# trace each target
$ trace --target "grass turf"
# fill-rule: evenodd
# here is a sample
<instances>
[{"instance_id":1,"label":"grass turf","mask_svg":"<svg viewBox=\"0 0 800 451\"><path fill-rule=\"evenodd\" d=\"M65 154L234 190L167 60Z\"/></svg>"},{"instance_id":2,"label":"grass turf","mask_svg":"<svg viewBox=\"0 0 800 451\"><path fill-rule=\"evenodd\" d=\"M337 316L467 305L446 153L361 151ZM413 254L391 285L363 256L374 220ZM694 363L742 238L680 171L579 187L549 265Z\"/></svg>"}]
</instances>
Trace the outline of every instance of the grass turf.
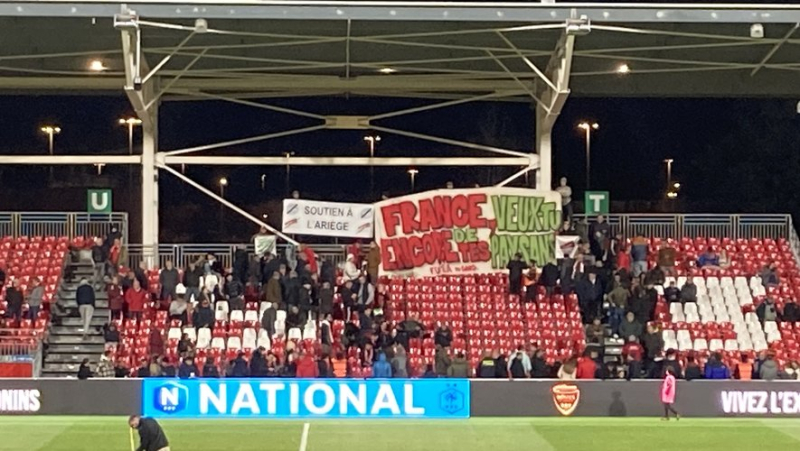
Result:
<instances>
[{"instance_id":1,"label":"grass turf","mask_svg":"<svg viewBox=\"0 0 800 451\"><path fill-rule=\"evenodd\" d=\"M444 451L527 450L536 451L565 450L618 451L622 450L671 451L686 449L731 451L749 449L763 451L797 449L800 445L800 422L795 419L686 419L665 423L656 418L481 418L459 421L311 421L306 451ZM126 417L21 417L0 417L0 451L76 451L85 450L126 451L130 449ZM304 421L224 420L162 420L161 424L169 437L172 451L299 451Z\"/></svg>"}]
</instances>

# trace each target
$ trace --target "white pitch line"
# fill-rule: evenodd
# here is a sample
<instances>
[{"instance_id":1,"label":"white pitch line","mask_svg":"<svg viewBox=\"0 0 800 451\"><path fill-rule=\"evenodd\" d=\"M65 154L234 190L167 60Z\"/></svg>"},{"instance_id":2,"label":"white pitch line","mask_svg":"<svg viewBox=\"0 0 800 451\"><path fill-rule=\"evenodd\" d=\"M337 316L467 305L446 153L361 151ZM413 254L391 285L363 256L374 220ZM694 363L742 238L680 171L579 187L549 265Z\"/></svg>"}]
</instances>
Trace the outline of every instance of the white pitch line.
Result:
<instances>
[{"instance_id":1,"label":"white pitch line","mask_svg":"<svg viewBox=\"0 0 800 451\"><path fill-rule=\"evenodd\" d=\"M310 427L310 423L304 423L300 444L299 451L306 451L308 442L308 435Z\"/></svg>"}]
</instances>

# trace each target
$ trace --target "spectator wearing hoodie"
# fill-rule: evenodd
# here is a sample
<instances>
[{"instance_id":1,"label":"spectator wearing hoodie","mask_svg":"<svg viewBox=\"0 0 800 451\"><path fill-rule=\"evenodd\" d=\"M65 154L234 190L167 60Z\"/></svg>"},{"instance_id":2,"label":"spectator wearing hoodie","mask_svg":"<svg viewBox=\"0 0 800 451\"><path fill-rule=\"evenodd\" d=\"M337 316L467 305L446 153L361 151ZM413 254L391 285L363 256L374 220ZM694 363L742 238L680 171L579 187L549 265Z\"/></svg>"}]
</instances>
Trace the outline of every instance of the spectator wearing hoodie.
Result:
<instances>
[{"instance_id":1,"label":"spectator wearing hoodie","mask_svg":"<svg viewBox=\"0 0 800 451\"><path fill-rule=\"evenodd\" d=\"M523 363L523 358L529 358L525 352L523 351L521 345L515 352L512 357L508 363L508 372L509 380L530 378L530 371L526 369Z\"/></svg>"},{"instance_id":2,"label":"spectator wearing hoodie","mask_svg":"<svg viewBox=\"0 0 800 451\"><path fill-rule=\"evenodd\" d=\"M141 320L148 294L141 284L138 279L135 279L131 288L125 292L124 298L126 303L128 306L128 311L131 317Z\"/></svg>"},{"instance_id":3,"label":"spectator wearing hoodie","mask_svg":"<svg viewBox=\"0 0 800 451\"><path fill-rule=\"evenodd\" d=\"M723 364L721 354L718 352L714 352L706 364L704 373L705 379L710 379L725 380L730 379L730 370Z\"/></svg>"},{"instance_id":4,"label":"spectator wearing hoodie","mask_svg":"<svg viewBox=\"0 0 800 451\"><path fill-rule=\"evenodd\" d=\"M385 353L379 351L378 355L378 359L372 364L373 374L373 378L392 378L392 369L391 365L387 360Z\"/></svg>"},{"instance_id":5,"label":"spectator wearing hoodie","mask_svg":"<svg viewBox=\"0 0 800 451\"><path fill-rule=\"evenodd\" d=\"M592 357L589 350L584 352L584 356L578 359L578 363L576 369L576 379L596 379L597 365L595 361Z\"/></svg>"},{"instance_id":6,"label":"spectator wearing hoodie","mask_svg":"<svg viewBox=\"0 0 800 451\"><path fill-rule=\"evenodd\" d=\"M268 375L267 362L264 356L265 348L259 347L252 355L250 361L250 373L251 377L267 377Z\"/></svg>"},{"instance_id":7,"label":"spectator wearing hoodie","mask_svg":"<svg viewBox=\"0 0 800 451\"><path fill-rule=\"evenodd\" d=\"M642 336L644 331L642 324L637 321L633 312L628 312L625 317L620 324L618 331L618 335L622 337L627 337L634 336L638 338Z\"/></svg>"},{"instance_id":8,"label":"spectator wearing hoodie","mask_svg":"<svg viewBox=\"0 0 800 451\"><path fill-rule=\"evenodd\" d=\"M774 359L775 355L773 352L767 352L766 360L762 362L759 368L759 373L760 379L769 381L779 379L779 367Z\"/></svg>"},{"instance_id":9,"label":"spectator wearing hoodie","mask_svg":"<svg viewBox=\"0 0 800 451\"><path fill-rule=\"evenodd\" d=\"M111 351L106 351L101 357L95 373L93 377L100 378L114 378L115 374Z\"/></svg>"},{"instance_id":10,"label":"spectator wearing hoodie","mask_svg":"<svg viewBox=\"0 0 800 451\"><path fill-rule=\"evenodd\" d=\"M689 381L702 378L703 374L701 370L699 365L698 365L694 356L690 354L686 359L687 360L685 372L685 380Z\"/></svg>"},{"instance_id":11,"label":"spectator wearing hoodie","mask_svg":"<svg viewBox=\"0 0 800 451\"><path fill-rule=\"evenodd\" d=\"M348 254L344 265L343 272L343 276L345 281L353 281L357 280L360 274L355 258L353 254Z\"/></svg>"},{"instance_id":12,"label":"spectator wearing hoodie","mask_svg":"<svg viewBox=\"0 0 800 451\"><path fill-rule=\"evenodd\" d=\"M521 364L525 377L529 377L532 368L530 356L526 353L523 346L519 345L516 350L511 359L508 363L508 369L511 373L511 365L513 364L517 354L520 355Z\"/></svg>"},{"instance_id":13,"label":"spectator wearing hoodie","mask_svg":"<svg viewBox=\"0 0 800 451\"><path fill-rule=\"evenodd\" d=\"M78 380L85 380L89 378L93 377L93 375L88 358L85 358L81 363L78 370L77 375Z\"/></svg>"},{"instance_id":14,"label":"spectator wearing hoodie","mask_svg":"<svg viewBox=\"0 0 800 451\"><path fill-rule=\"evenodd\" d=\"M402 345L395 346L394 355L391 361L391 364L394 378L409 378L408 367L408 362L407 355L405 349Z\"/></svg>"},{"instance_id":15,"label":"spectator wearing hoodie","mask_svg":"<svg viewBox=\"0 0 800 451\"><path fill-rule=\"evenodd\" d=\"M577 368L578 362L574 357L562 363L557 373L557 378L560 380L576 380Z\"/></svg>"},{"instance_id":16,"label":"spectator wearing hoodie","mask_svg":"<svg viewBox=\"0 0 800 451\"><path fill-rule=\"evenodd\" d=\"M749 362L748 356L742 353L740 362L736 366L734 373L734 378L740 380L752 380L753 370L753 364Z\"/></svg>"},{"instance_id":17,"label":"spectator wearing hoodie","mask_svg":"<svg viewBox=\"0 0 800 451\"><path fill-rule=\"evenodd\" d=\"M187 355L183 360L179 367L178 373L178 377L182 379L196 378L198 376L199 372L193 357Z\"/></svg>"},{"instance_id":18,"label":"spectator wearing hoodie","mask_svg":"<svg viewBox=\"0 0 800 451\"><path fill-rule=\"evenodd\" d=\"M767 322L777 322L781 320L781 316L779 311L775 302L771 297L767 297L764 302L759 305L756 310L756 314L762 325L762 326Z\"/></svg>"},{"instance_id":19,"label":"spectator wearing hoodie","mask_svg":"<svg viewBox=\"0 0 800 451\"><path fill-rule=\"evenodd\" d=\"M490 351L485 351L481 360L478 365L475 372L478 378L493 378L497 377L496 370L496 366L495 359L491 355Z\"/></svg>"},{"instance_id":20,"label":"spectator wearing hoodie","mask_svg":"<svg viewBox=\"0 0 800 451\"><path fill-rule=\"evenodd\" d=\"M160 271L159 276L159 283L161 287L160 299L163 300L175 298L177 285L180 281L180 276L178 270L173 266L173 262L170 260L165 261L165 268Z\"/></svg>"},{"instance_id":21,"label":"spectator wearing hoodie","mask_svg":"<svg viewBox=\"0 0 800 451\"><path fill-rule=\"evenodd\" d=\"M89 283L87 279L83 277L76 292L76 300L82 321L83 340L87 338L95 306L95 292L93 287ZM7 300L9 300L9 306L11 302L8 297L8 290L7 293ZM16 285L17 280L13 281Z\"/></svg>"},{"instance_id":22,"label":"spectator wearing hoodie","mask_svg":"<svg viewBox=\"0 0 800 451\"><path fill-rule=\"evenodd\" d=\"M680 294L680 302L684 303L689 302L697 302L697 287L694 283L691 277L688 277L686 283L681 287Z\"/></svg>"},{"instance_id":23,"label":"spectator wearing hoodie","mask_svg":"<svg viewBox=\"0 0 800 451\"><path fill-rule=\"evenodd\" d=\"M643 235L638 235L631 241L631 252L632 268L634 277L639 277L639 275L646 272L648 268L647 260L647 256L649 244L648 240Z\"/></svg>"},{"instance_id":24,"label":"spectator wearing hoodie","mask_svg":"<svg viewBox=\"0 0 800 451\"><path fill-rule=\"evenodd\" d=\"M667 369L671 369L672 373L675 377L679 379L683 378L683 373L680 362L677 359L677 352L673 349L669 349L666 353L666 358L663 363L662 372L662 376L665 376Z\"/></svg>"},{"instance_id":25,"label":"spectator wearing hoodie","mask_svg":"<svg viewBox=\"0 0 800 451\"><path fill-rule=\"evenodd\" d=\"M369 246L369 250L366 257L366 270L369 277L369 282L374 285L378 283L378 272L379 266L381 262L381 251L376 241L371 241Z\"/></svg>"},{"instance_id":26,"label":"spectator wearing hoodie","mask_svg":"<svg viewBox=\"0 0 800 451\"><path fill-rule=\"evenodd\" d=\"M467 361L463 352L459 352L453 360L447 370L447 378L469 378L471 373L469 365Z\"/></svg>"},{"instance_id":27,"label":"spectator wearing hoodie","mask_svg":"<svg viewBox=\"0 0 800 451\"><path fill-rule=\"evenodd\" d=\"M247 377L250 375L248 363L243 352L239 352L236 358L230 362L230 374L232 377L236 377L240 378Z\"/></svg>"},{"instance_id":28,"label":"spectator wearing hoodie","mask_svg":"<svg viewBox=\"0 0 800 451\"><path fill-rule=\"evenodd\" d=\"M195 309L192 316L192 324L198 329L205 327L210 328L213 326L215 318L214 316L214 312L211 307L208 299L203 299L200 304L198 308Z\"/></svg>"},{"instance_id":29,"label":"spectator wearing hoodie","mask_svg":"<svg viewBox=\"0 0 800 451\"><path fill-rule=\"evenodd\" d=\"M547 363L545 359L545 351L541 349L537 349L534 353L533 358L531 358L531 378L549 378L551 373L551 368Z\"/></svg>"},{"instance_id":30,"label":"spectator wearing hoodie","mask_svg":"<svg viewBox=\"0 0 800 451\"><path fill-rule=\"evenodd\" d=\"M119 283L119 276L114 276L106 289L106 290L110 312L110 320L118 319L122 319L122 314L124 302L124 298L122 289Z\"/></svg>"},{"instance_id":31,"label":"spectator wearing hoodie","mask_svg":"<svg viewBox=\"0 0 800 451\"><path fill-rule=\"evenodd\" d=\"M301 378L315 378L319 377L319 368L314 358L313 354L301 352L299 354L296 364L296 377Z\"/></svg>"},{"instance_id":32,"label":"spectator wearing hoodie","mask_svg":"<svg viewBox=\"0 0 800 451\"><path fill-rule=\"evenodd\" d=\"M434 343L444 348L450 348L453 338L453 333L451 329L445 323L444 325L440 323L437 328L434 334Z\"/></svg>"},{"instance_id":33,"label":"spectator wearing hoodie","mask_svg":"<svg viewBox=\"0 0 800 451\"><path fill-rule=\"evenodd\" d=\"M44 293L44 288L41 283L41 279L33 277L32 281L33 287L31 291L28 296L27 303L29 307L29 317L32 321L36 321L38 317L38 313L41 307L43 301Z\"/></svg>"},{"instance_id":34,"label":"spectator wearing hoodie","mask_svg":"<svg viewBox=\"0 0 800 451\"><path fill-rule=\"evenodd\" d=\"M447 374L447 369L451 363L451 359L448 352L448 348L445 348L437 344L435 348L434 363L435 373L440 377L445 377Z\"/></svg>"},{"instance_id":35,"label":"spectator wearing hoodie","mask_svg":"<svg viewBox=\"0 0 800 451\"><path fill-rule=\"evenodd\" d=\"M212 359L208 359L205 363L202 370L202 378L220 378L219 371L217 366Z\"/></svg>"}]
</instances>

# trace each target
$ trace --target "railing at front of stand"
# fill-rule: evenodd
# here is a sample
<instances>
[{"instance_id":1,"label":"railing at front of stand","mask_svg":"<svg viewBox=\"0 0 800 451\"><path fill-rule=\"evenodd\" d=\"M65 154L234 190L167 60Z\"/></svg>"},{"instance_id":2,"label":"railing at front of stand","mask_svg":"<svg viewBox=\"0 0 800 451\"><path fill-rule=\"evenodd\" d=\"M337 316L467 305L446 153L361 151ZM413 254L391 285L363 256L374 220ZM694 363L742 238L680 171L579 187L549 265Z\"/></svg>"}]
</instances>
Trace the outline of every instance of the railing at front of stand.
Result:
<instances>
[{"instance_id":1,"label":"railing at front of stand","mask_svg":"<svg viewBox=\"0 0 800 451\"><path fill-rule=\"evenodd\" d=\"M97 213L75 212L0 212L0 236L10 236L14 237L29 236L66 236L70 239L77 237L87 237L104 236L109 233L112 227L116 227L122 234L123 240L127 240L128 234L128 213Z\"/></svg>"},{"instance_id":2,"label":"railing at front of stand","mask_svg":"<svg viewBox=\"0 0 800 451\"><path fill-rule=\"evenodd\" d=\"M644 236L654 236L666 238L728 237L733 239L768 238L789 238L792 228L791 216L783 214L737 214L733 215L717 214L611 214L606 216L615 233L621 233L627 237L632 237L640 234ZM579 219L584 215L576 215ZM592 222L594 217L589 217Z\"/></svg>"},{"instance_id":3,"label":"railing at front of stand","mask_svg":"<svg viewBox=\"0 0 800 451\"><path fill-rule=\"evenodd\" d=\"M797 256L800 256L800 243L789 215L775 214L743 215L699 214L613 214L606 216L615 233L619 232L628 238L638 234L665 238L728 237L733 239L768 238L785 238L791 241ZM195 261L212 252L225 268L232 266L233 255L238 246L245 246L249 254L254 250L252 244L225 244L217 243L197 244L181 243L179 244L160 244L155 252L146 252L142 245L132 244L127 247L127 265L136 266L147 255L156 256L157 267L163 267L167 260L171 260L177 267L186 267L191 261ZM334 244L312 244L311 246L320 257L325 258L338 265L344 262L346 245ZM278 252L283 253L286 245L278 245ZM576 215L579 219L583 215Z\"/></svg>"},{"instance_id":4,"label":"railing at front of stand","mask_svg":"<svg viewBox=\"0 0 800 451\"><path fill-rule=\"evenodd\" d=\"M232 266L234 253L240 246L244 246L249 255L254 251L252 244L225 244L217 243L197 244L182 243L180 244L160 244L156 252L148 252L141 244L132 244L127 246L127 265L134 268L148 255L154 255L157 267L164 267L167 260L172 261L176 267L185 268L188 264L204 257L209 253L214 254L216 258L225 269ZM345 262L345 245L329 244L315 244L311 246L320 258L327 259L336 266ZM283 255L287 246L279 243L277 251L279 255Z\"/></svg>"}]
</instances>

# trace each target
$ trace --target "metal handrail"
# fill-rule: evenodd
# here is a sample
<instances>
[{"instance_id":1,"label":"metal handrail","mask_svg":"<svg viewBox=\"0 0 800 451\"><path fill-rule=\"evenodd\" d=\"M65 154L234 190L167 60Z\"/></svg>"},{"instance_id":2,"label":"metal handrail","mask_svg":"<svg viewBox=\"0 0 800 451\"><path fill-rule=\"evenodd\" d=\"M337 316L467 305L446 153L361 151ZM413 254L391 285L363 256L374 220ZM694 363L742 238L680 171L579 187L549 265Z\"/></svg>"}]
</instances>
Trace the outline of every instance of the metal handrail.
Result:
<instances>
[{"instance_id":1,"label":"metal handrail","mask_svg":"<svg viewBox=\"0 0 800 451\"><path fill-rule=\"evenodd\" d=\"M128 231L128 214L123 212L105 213L70 212L0 212L0 236L10 236L14 237L29 236L66 236L70 239L81 237L104 236L115 226L122 233L123 243L127 243Z\"/></svg>"}]
</instances>

